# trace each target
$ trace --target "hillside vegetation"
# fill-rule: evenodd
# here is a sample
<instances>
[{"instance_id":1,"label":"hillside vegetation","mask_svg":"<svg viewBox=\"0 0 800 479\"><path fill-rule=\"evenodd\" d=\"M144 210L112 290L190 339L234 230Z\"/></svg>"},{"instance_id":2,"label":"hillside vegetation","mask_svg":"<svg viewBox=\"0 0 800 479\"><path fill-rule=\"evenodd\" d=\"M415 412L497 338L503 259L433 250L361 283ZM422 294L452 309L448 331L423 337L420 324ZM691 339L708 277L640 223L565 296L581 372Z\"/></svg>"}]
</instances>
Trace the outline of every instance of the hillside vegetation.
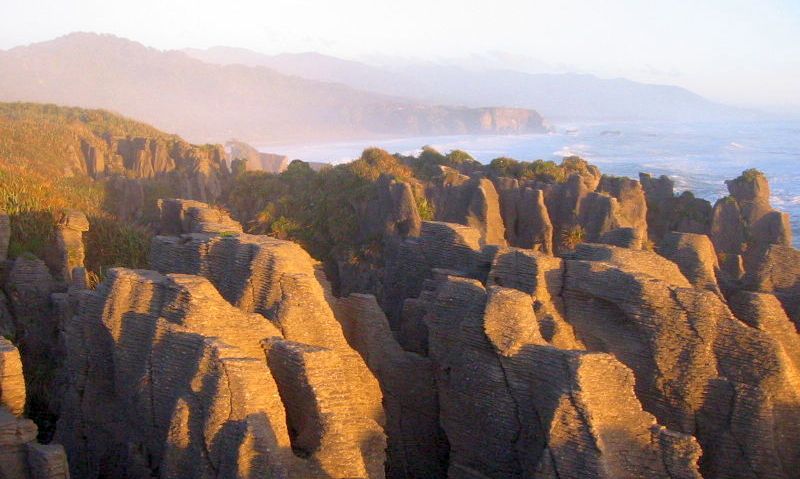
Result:
<instances>
[{"instance_id":1,"label":"hillside vegetation","mask_svg":"<svg viewBox=\"0 0 800 479\"><path fill-rule=\"evenodd\" d=\"M107 111L62 107L54 105L23 103L0 103L0 208L10 216L12 231L9 252L11 258L26 253L42 257L50 243L57 214L67 208L81 210L90 218L91 228L86 237L87 247L87 266L97 274L112 266L146 267L150 233L143 227L119 221L108 209L108 199L105 182L94 180L86 174L79 156L82 141L96 141L98 137L140 136L158 138L176 138L147 125Z\"/></svg>"}]
</instances>

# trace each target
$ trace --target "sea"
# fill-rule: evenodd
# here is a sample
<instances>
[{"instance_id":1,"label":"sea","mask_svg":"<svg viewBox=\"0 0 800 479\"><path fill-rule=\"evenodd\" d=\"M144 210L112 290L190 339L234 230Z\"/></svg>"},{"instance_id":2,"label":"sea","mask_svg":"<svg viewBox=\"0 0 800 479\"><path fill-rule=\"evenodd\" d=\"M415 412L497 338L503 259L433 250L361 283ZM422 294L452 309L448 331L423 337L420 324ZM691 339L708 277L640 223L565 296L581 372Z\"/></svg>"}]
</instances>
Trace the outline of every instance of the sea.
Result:
<instances>
[{"instance_id":1,"label":"sea","mask_svg":"<svg viewBox=\"0 0 800 479\"><path fill-rule=\"evenodd\" d=\"M800 121L769 121L714 122L621 122L555 123L550 133L526 135L464 135L419 137L306 144L273 145L259 149L266 152L284 154L293 159L336 164L356 159L366 147L377 146L392 153L417 154L423 146L431 146L444 153L454 149L464 150L483 163L502 156L523 160L553 160L558 162L565 156L578 155L598 166L603 173L638 178L639 172L647 172L655 176L666 175L674 180L677 192L688 190L712 202L728 193L723 180L734 178L749 168L757 168L767 175L771 188L771 202L774 208L788 212L791 216L795 248L800 246Z\"/></svg>"}]
</instances>

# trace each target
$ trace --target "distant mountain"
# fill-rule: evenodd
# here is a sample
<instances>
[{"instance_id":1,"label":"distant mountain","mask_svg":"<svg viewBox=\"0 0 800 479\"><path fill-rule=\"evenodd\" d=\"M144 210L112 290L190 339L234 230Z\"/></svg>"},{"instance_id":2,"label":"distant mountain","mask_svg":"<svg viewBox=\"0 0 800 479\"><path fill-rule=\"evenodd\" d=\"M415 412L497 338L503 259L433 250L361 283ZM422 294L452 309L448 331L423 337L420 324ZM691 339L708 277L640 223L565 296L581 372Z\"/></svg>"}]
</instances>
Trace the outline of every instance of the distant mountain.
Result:
<instances>
[{"instance_id":1,"label":"distant mountain","mask_svg":"<svg viewBox=\"0 0 800 479\"><path fill-rule=\"evenodd\" d=\"M751 112L715 103L685 89L674 86L645 84L624 79L602 79L592 75L571 73L549 73L533 74L509 70L466 68L458 66L424 63L395 67L375 66L314 53L263 55L249 50L223 47L217 47L206 50L185 50L189 55L218 64L242 64L267 66L283 73L321 81L337 82L356 88L377 93L414 98L423 101L462 105L470 107L489 104L523 108L535 108L549 119L584 120L706 120L747 116L752 116Z\"/></svg>"},{"instance_id":2,"label":"distant mountain","mask_svg":"<svg viewBox=\"0 0 800 479\"><path fill-rule=\"evenodd\" d=\"M191 57L184 52L155 50L132 41L108 35L75 33L49 41L0 52L0 101L34 101L108 109L148 122L163 130L177 133L195 142L222 141L234 137L255 143L447 134L523 133L544 131L542 119L535 111L524 109L449 107L357 90L349 86L291 76L260 66L210 64Z\"/></svg>"}]
</instances>

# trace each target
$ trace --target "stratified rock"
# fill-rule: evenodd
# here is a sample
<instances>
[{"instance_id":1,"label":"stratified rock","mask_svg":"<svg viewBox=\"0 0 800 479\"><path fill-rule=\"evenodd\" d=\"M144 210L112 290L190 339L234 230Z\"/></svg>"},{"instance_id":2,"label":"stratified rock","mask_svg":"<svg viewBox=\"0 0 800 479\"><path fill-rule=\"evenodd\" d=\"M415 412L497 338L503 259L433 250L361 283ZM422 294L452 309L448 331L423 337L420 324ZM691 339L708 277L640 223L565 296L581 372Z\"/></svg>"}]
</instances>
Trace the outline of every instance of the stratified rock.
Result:
<instances>
[{"instance_id":1,"label":"stratified rock","mask_svg":"<svg viewBox=\"0 0 800 479\"><path fill-rule=\"evenodd\" d=\"M415 236L420 235L421 221L417 208L414 195L410 185L404 182L395 180L387 175L381 175L375 186L375 197L363 205L365 210L358 217L360 225L358 242L366 241L370 238L396 236L400 237Z\"/></svg>"},{"instance_id":2,"label":"stratified rock","mask_svg":"<svg viewBox=\"0 0 800 479\"><path fill-rule=\"evenodd\" d=\"M20 358L19 352L10 341L4 338L0 337L0 405L10 413L15 416L20 416L24 413L26 394L22 364Z\"/></svg>"},{"instance_id":3,"label":"stratified rock","mask_svg":"<svg viewBox=\"0 0 800 479\"><path fill-rule=\"evenodd\" d=\"M475 228L480 234L480 244L505 245L505 229L500 211L500 200L496 189L491 181L485 178L470 178L451 171L444 176L440 183L430 187L427 196L431 198L435 211L435 219L438 221L455 223Z\"/></svg>"},{"instance_id":4,"label":"stratified rock","mask_svg":"<svg viewBox=\"0 0 800 479\"><path fill-rule=\"evenodd\" d=\"M323 473L345 478L354 477L384 477L383 459L386 441L382 428L351 401L360 385L349 380L344 373L346 365L342 363L340 355L330 349L274 338L264 343L270 369L276 379L282 400L287 406L287 422L294 452L313 457L313 462Z\"/></svg>"},{"instance_id":5,"label":"stratified rock","mask_svg":"<svg viewBox=\"0 0 800 479\"><path fill-rule=\"evenodd\" d=\"M530 326L533 322L530 296L496 286L488 292L476 281L463 278L449 277L440 283L430 304L431 356L436 365L442 424L450 444L449 477L543 478L550 477L695 477L699 449L691 437L666 431L658 426L652 416L644 412L633 394L633 379L630 371L608 355L561 350L536 344L540 336ZM515 310L511 321L505 314Z\"/></svg>"},{"instance_id":6,"label":"stratified rock","mask_svg":"<svg viewBox=\"0 0 800 479\"><path fill-rule=\"evenodd\" d=\"M797 373L794 365L781 351L781 345L770 335L747 326L735 318L717 293L691 288L680 272L669 272L655 253L628 250L608 251L603 256L594 246L588 246L592 251L577 255L587 260L567 260L564 288L565 306L576 333L589 350L608 352L632 369L636 378L636 393L645 409L656 416L660 423L672 429L696 436L703 449L701 469L706 477L790 477L797 464L800 448L792 438L799 436L800 396L796 387ZM648 262L644 255L653 256Z\"/></svg>"},{"instance_id":7,"label":"stratified rock","mask_svg":"<svg viewBox=\"0 0 800 479\"><path fill-rule=\"evenodd\" d=\"M22 417L25 406L26 392L19 352L8 340L0 337L0 477L7 478L51 479L69 479L69 473L64 450L59 444L43 445L36 443L37 427L33 422Z\"/></svg>"},{"instance_id":8,"label":"stratified rock","mask_svg":"<svg viewBox=\"0 0 800 479\"><path fill-rule=\"evenodd\" d=\"M549 254L553 253L553 227L545 201L544 192L540 189L536 189L520 185L517 180L509 178L495 178L494 183L499 195L501 214L505 228L506 238L509 245L524 248L535 249Z\"/></svg>"},{"instance_id":9,"label":"stratified rock","mask_svg":"<svg viewBox=\"0 0 800 479\"><path fill-rule=\"evenodd\" d=\"M387 478L429 478L446 477L447 463L447 442L439 425L439 407L431 359L403 350L393 336L386 318L372 295L354 294L337 300L335 309L349 343L361 354L370 369L379 380L383 394L383 404L387 418Z\"/></svg>"},{"instance_id":10,"label":"stratified rock","mask_svg":"<svg viewBox=\"0 0 800 479\"><path fill-rule=\"evenodd\" d=\"M778 342L796 369L800 370L800 338L794 325L786 314L777 298L773 294L739 291L728 297L729 304L736 317L750 326L766 333Z\"/></svg>"},{"instance_id":11,"label":"stratified rock","mask_svg":"<svg viewBox=\"0 0 800 479\"><path fill-rule=\"evenodd\" d=\"M733 197L728 196L720 199L716 202L714 206L711 230L711 237L717 250L726 254L742 254L747 248L747 241L745 227L739 206Z\"/></svg>"},{"instance_id":12,"label":"stratified rock","mask_svg":"<svg viewBox=\"0 0 800 479\"><path fill-rule=\"evenodd\" d=\"M650 239L654 244L659 244L667 233L671 231L700 234L709 234L712 214L711 204L707 200L696 198L690 191L685 191L678 196L674 195L674 182L668 177L663 175L656 179L645 173L639 173L639 179L646 196L648 233Z\"/></svg>"},{"instance_id":13,"label":"stratified rock","mask_svg":"<svg viewBox=\"0 0 800 479\"><path fill-rule=\"evenodd\" d=\"M58 342L58 325L50 306L51 293L55 290L55 283L45 263L37 258L27 255L22 255L15 259L6 283L5 288L14 317L16 335L15 339L19 347L26 370L43 372L50 371L56 365L56 346ZM34 391L37 395L49 388L48 384L38 381L37 386L40 390Z\"/></svg>"},{"instance_id":14,"label":"stratified rock","mask_svg":"<svg viewBox=\"0 0 800 479\"><path fill-rule=\"evenodd\" d=\"M484 279L490 267L492 246L480 247L480 234L476 229L458 224L450 223L424 221L422 225L420 238L409 238L397 244L386 252L385 263L383 297L378 299L389 319L392 330L415 330L420 333L422 329L418 323L415 327L407 328L408 323L402 320L403 303L406 299L418 297L424 286L425 280L433 278L435 270L451 270L462 276ZM423 337L406 338L412 343L421 344L425 341Z\"/></svg>"},{"instance_id":15,"label":"stratified rock","mask_svg":"<svg viewBox=\"0 0 800 479\"><path fill-rule=\"evenodd\" d=\"M342 368L341 375L359 386L347 400L364 409L376 423L382 424L381 392L377 381L357 352L349 346L326 298L327 283L316 262L297 244L264 236L240 234L231 236L194 233L175 237L159 236L153 239L151 251L151 265L158 271L201 275L207 277L229 303L248 313L258 313L275 325L287 340L328 349L338 356Z\"/></svg>"},{"instance_id":16,"label":"stratified rock","mask_svg":"<svg viewBox=\"0 0 800 479\"><path fill-rule=\"evenodd\" d=\"M7 257L11 231L10 226L10 218L4 211L0 210L0 261L5 261Z\"/></svg>"},{"instance_id":17,"label":"stratified rock","mask_svg":"<svg viewBox=\"0 0 800 479\"><path fill-rule=\"evenodd\" d=\"M630 227L622 227L607 231L600 235L597 242L630 249L642 249L644 239L641 235L643 231Z\"/></svg>"},{"instance_id":18,"label":"stratified rock","mask_svg":"<svg viewBox=\"0 0 800 479\"><path fill-rule=\"evenodd\" d=\"M195 276L114 269L96 291L83 291L80 312L64 324L70 378L56 435L66 446L76 477L149 477L157 472L161 477L337 477L351 477L356 457L368 473L357 477L383 477L382 430L360 402L339 394L358 385L341 374L342 367L318 369L323 363L304 363L289 372L268 362L261 345L263 340L280 341L281 332L261 315L243 312L226 302L207 279ZM281 402L287 380L299 386L312 377L313 387L305 398L326 408L326 427L316 432L323 447L302 455L302 442L287 427L287 417L293 418L305 411L303 402ZM326 348L298 345L323 352ZM332 361L342 360L337 353Z\"/></svg>"},{"instance_id":19,"label":"stratified rock","mask_svg":"<svg viewBox=\"0 0 800 479\"><path fill-rule=\"evenodd\" d=\"M694 287L720 293L719 286L717 282L717 275L720 270L715 249L708 236L689 233L672 232L666 235L659 247L659 253L670 260L677 264L681 271Z\"/></svg>"},{"instance_id":20,"label":"stratified rock","mask_svg":"<svg viewBox=\"0 0 800 479\"><path fill-rule=\"evenodd\" d=\"M647 207L644 190L639 182L625 177L616 177L603 175L597 188L597 192L609 194L617 200L618 208L615 214L617 228L630 228L636 231L636 238L647 238Z\"/></svg>"},{"instance_id":21,"label":"stratified rock","mask_svg":"<svg viewBox=\"0 0 800 479\"><path fill-rule=\"evenodd\" d=\"M55 231L55 241L56 263L53 269L58 272L61 280L70 284L75 280L80 280L79 276L74 278L73 271L77 268L83 268L85 255L82 234L90 229L89 221L82 212L75 210L66 210L60 215Z\"/></svg>"},{"instance_id":22,"label":"stratified rock","mask_svg":"<svg viewBox=\"0 0 800 479\"><path fill-rule=\"evenodd\" d=\"M168 235L187 233L212 233L225 234L242 233L242 226L232 219L224 212L218 209L197 201L181 199L158 199L158 206L160 214L159 234Z\"/></svg>"},{"instance_id":23,"label":"stratified rock","mask_svg":"<svg viewBox=\"0 0 800 479\"><path fill-rule=\"evenodd\" d=\"M499 286L516 289L530 295L533 301L533 310L538 326L539 333L548 344L565 349L584 349L575 337L573 329L564 319L564 308L561 296L563 275L563 259L515 248L499 250L494 259L487 281L487 286Z\"/></svg>"},{"instance_id":24,"label":"stratified rock","mask_svg":"<svg viewBox=\"0 0 800 479\"><path fill-rule=\"evenodd\" d=\"M711 232L711 238L718 252L726 254L743 254L746 270L756 266L756 259L771 245L791 246L791 231L788 214L773 210L769 203L770 191L768 183L764 175L756 170L747 170L739 177L725 182L731 195L721 199L715 204Z\"/></svg>"},{"instance_id":25,"label":"stratified rock","mask_svg":"<svg viewBox=\"0 0 800 479\"><path fill-rule=\"evenodd\" d=\"M10 311L8 300L4 292L0 289L0 336L7 338L14 338L16 335L16 323Z\"/></svg>"},{"instance_id":26,"label":"stratified rock","mask_svg":"<svg viewBox=\"0 0 800 479\"><path fill-rule=\"evenodd\" d=\"M800 281L800 252L792 247L779 245L770 245L754 262L756 266L748 270L743 282L746 289L775 294L781 302L790 318L794 320L799 332L800 330Z\"/></svg>"}]
</instances>

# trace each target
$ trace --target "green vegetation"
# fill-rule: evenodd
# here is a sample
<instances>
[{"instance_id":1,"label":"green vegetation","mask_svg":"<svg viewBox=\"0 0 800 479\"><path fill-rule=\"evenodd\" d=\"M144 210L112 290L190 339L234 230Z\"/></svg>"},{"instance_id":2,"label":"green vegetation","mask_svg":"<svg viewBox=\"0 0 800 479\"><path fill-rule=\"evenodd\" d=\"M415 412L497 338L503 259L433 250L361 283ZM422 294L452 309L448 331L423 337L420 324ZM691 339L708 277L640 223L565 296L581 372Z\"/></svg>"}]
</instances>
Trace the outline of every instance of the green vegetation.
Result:
<instances>
[{"instance_id":1,"label":"green vegetation","mask_svg":"<svg viewBox=\"0 0 800 479\"><path fill-rule=\"evenodd\" d=\"M469 154L461 150L452 150L446 156L429 146L424 146L419 156L415 157L411 156L403 157L398 156L397 158L409 166L413 171L415 177L424 180L429 180L440 175L440 166L450 167L460 173L467 174L473 171L481 169L482 165Z\"/></svg>"},{"instance_id":2,"label":"green vegetation","mask_svg":"<svg viewBox=\"0 0 800 479\"><path fill-rule=\"evenodd\" d=\"M87 268L96 276L102 276L104 270L113 266L144 267L147 263L150 233L143 228L119 222L107 207L114 199L109 197L103 182L93 180L84 173L78 159L83 142L91 144L106 135L117 136L134 135L176 139L149 126L106 111L61 107L53 105L22 103L0 103L0 209L6 212L11 219L10 257L31 254L41 258L51 245L56 220L61 211L68 208L84 211L90 221L90 231L85 235ZM146 189L152 196L159 193L155 187Z\"/></svg>"},{"instance_id":3,"label":"green vegetation","mask_svg":"<svg viewBox=\"0 0 800 479\"><path fill-rule=\"evenodd\" d=\"M502 177L509 177L522 180L536 180L548 183L560 183L565 181L573 173L587 173L592 167L584 160L578 157L565 157L560 165L552 161L536 160L532 162L520 161L505 157L495 158L489 165L489 173L495 176Z\"/></svg>"},{"instance_id":4,"label":"green vegetation","mask_svg":"<svg viewBox=\"0 0 800 479\"><path fill-rule=\"evenodd\" d=\"M560 237L561 241L561 245L568 250L572 250L585 241L585 230L579 225L575 225L569 229L562 231Z\"/></svg>"},{"instance_id":5,"label":"green vegetation","mask_svg":"<svg viewBox=\"0 0 800 479\"><path fill-rule=\"evenodd\" d=\"M236 178L226 196L226 204L237 218L244 220L246 230L251 233L270 235L299 242L314 256L320 259L359 257L376 253L376 238L359 238L359 221L361 216L357 208L369 201L373 194L376 180L383 174L408 182L415 182L413 169L397 157L377 148L369 148L355 161L315 172L303 161L293 161L284 173L246 172ZM424 198L416 198L417 203L423 215L433 218L433 209Z\"/></svg>"},{"instance_id":6,"label":"green vegetation","mask_svg":"<svg viewBox=\"0 0 800 479\"><path fill-rule=\"evenodd\" d=\"M759 170L755 168L751 168L746 170L742 172L741 178L750 183L755 182L757 179L765 177L764 173Z\"/></svg>"}]
</instances>

